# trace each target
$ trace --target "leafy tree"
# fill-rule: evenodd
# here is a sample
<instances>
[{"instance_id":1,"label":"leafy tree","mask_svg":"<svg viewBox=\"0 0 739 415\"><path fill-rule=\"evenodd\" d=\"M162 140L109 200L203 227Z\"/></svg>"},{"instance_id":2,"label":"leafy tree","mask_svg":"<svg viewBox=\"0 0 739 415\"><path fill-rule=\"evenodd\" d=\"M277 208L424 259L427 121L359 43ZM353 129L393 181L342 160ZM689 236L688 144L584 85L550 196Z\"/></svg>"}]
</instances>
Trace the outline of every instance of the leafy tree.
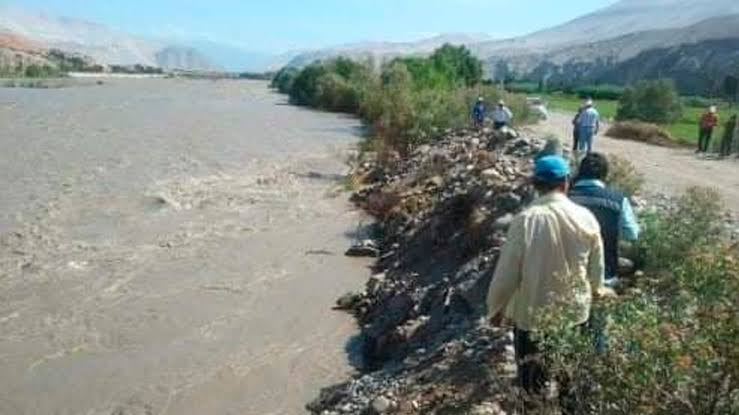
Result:
<instances>
[{"instance_id":1,"label":"leafy tree","mask_svg":"<svg viewBox=\"0 0 739 415\"><path fill-rule=\"evenodd\" d=\"M682 116L683 109L681 100L673 81L669 80L658 80L654 81L640 81L633 86L626 89L620 100L619 107L616 118L619 120L637 120L665 124L675 121Z\"/></svg>"},{"instance_id":2,"label":"leafy tree","mask_svg":"<svg viewBox=\"0 0 739 415\"><path fill-rule=\"evenodd\" d=\"M456 47L446 43L442 48L436 50L430 58L434 65L435 69L446 75L450 80L460 80L466 86L470 87L480 83L483 75L482 62L477 58L473 56L470 50L463 46Z\"/></svg>"},{"instance_id":3,"label":"leafy tree","mask_svg":"<svg viewBox=\"0 0 739 415\"><path fill-rule=\"evenodd\" d=\"M293 102L298 105L314 106L318 106L319 102L317 101L318 81L323 75L327 73L327 69L325 65L321 63L314 63L303 69L295 78L290 89L290 97Z\"/></svg>"}]
</instances>

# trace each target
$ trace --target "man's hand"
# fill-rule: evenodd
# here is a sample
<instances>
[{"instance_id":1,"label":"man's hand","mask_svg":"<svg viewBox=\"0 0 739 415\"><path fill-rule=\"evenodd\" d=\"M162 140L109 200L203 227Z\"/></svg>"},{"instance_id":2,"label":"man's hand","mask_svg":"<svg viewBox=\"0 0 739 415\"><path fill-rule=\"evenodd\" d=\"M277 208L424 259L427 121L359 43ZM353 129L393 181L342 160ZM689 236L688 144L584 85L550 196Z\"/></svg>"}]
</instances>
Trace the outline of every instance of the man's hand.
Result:
<instances>
[{"instance_id":1,"label":"man's hand","mask_svg":"<svg viewBox=\"0 0 739 415\"><path fill-rule=\"evenodd\" d=\"M615 290L609 287L602 287L594 293L596 299L601 300L613 299L618 298L618 295Z\"/></svg>"}]
</instances>

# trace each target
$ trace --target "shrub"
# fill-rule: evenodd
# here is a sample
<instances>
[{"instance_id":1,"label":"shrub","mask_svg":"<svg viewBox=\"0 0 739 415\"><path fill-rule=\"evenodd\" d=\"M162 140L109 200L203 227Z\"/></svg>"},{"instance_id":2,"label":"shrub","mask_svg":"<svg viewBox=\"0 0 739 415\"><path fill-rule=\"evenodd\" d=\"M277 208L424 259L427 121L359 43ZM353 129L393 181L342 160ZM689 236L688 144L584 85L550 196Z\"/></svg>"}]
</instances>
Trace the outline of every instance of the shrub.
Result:
<instances>
[{"instance_id":1,"label":"shrub","mask_svg":"<svg viewBox=\"0 0 739 415\"><path fill-rule=\"evenodd\" d=\"M289 94L292 87L293 82L299 71L297 68L289 67L285 67L276 73L271 82L270 87L278 90L280 93Z\"/></svg>"},{"instance_id":2,"label":"shrub","mask_svg":"<svg viewBox=\"0 0 739 415\"><path fill-rule=\"evenodd\" d=\"M735 414L739 408L739 322L737 318L739 299L739 262L732 251L706 238L706 231L721 225L716 215L700 216L699 211L711 211L717 207L714 191L692 189L679 203L677 208L664 219L666 223L660 234L666 241L651 241L646 247L657 250L649 255L662 259L650 273L662 272L663 277L645 279L641 291L635 291L618 299L598 304L594 312L593 325L607 328L607 337L593 338L593 332L573 329L549 312L547 335L542 338L547 352L545 356L551 377L560 380L571 414ZM597 350L593 346L595 339L606 340L607 350ZM670 242L678 242L677 252L664 252ZM683 243L699 235L694 246Z\"/></svg>"},{"instance_id":3,"label":"shrub","mask_svg":"<svg viewBox=\"0 0 739 415\"><path fill-rule=\"evenodd\" d=\"M630 87L625 90L619 102L619 107L616 118L620 121L627 120L636 120L664 124L676 121L682 116L682 103L677 91L673 82L669 80L657 80L655 81L641 81Z\"/></svg>"},{"instance_id":4,"label":"shrub","mask_svg":"<svg viewBox=\"0 0 739 415\"><path fill-rule=\"evenodd\" d=\"M632 162L622 157L615 155L609 155L609 175L607 179L608 185L626 195L631 196L638 194L641 190L645 182L644 176L638 171Z\"/></svg>"},{"instance_id":5,"label":"shrub","mask_svg":"<svg viewBox=\"0 0 739 415\"><path fill-rule=\"evenodd\" d=\"M639 243L639 248L644 265L652 269L667 269L673 264L680 262L695 252L714 245L720 240L722 227L723 206L720 195L717 190L703 188L690 188L677 202L677 207L671 211L654 213L645 217L643 234Z\"/></svg>"},{"instance_id":6,"label":"shrub","mask_svg":"<svg viewBox=\"0 0 739 415\"><path fill-rule=\"evenodd\" d=\"M675 146L675 140L668 131L660 126L655 124L638 121L621 121L613 124L606 133L607 136L614 138L631 140L664 146Z\"/></svg>"},{"instance_id":7,"label":"shrub","mask_svg":"<svg viewBox=\"0 0 739 415\"><path fill-rule=\"evenodd\" d=\"M356 113L359 108L359 97L358 93L350 81L344 78L336 72L323 74L317 81L317 87L315 100L317 107L332 111L351 113Z\"/></svg>"},{"instance_id":8,"label":"shrub","mask_svg":"<svg viewBox=\"0 0 739 415\"><path fill-rule=\"evenodd\" d=\"M289 95L292 102L298 105L310 106L317 107L319 103L317 96L319 79L329 71L323 63L314 63L301 70L294 79L291 86Z\"/></svg>"},{"instance_id":9,"label":"shrub","mask_svg":"<svg viewBox=\"0 0 739 415\"><path fill-rule=\"evenodd\" d=\"M357 114L369 124L375 142L370 146L379 151L381 159L395 160L394 153L405 157L415 146L437 138L445 129L468 126L471 108L479 96L483 96L491 103L504 98L515 115L515 122L526 122L529 118L529 108L523 98L506 94L492 86L481 86L482 63L465 48L445 45L428 57L398 58L386 64L378 71L370 63L362 64L343 58L311 64L301 70L283 69L274 76L272 86L283 92L287 90L293 103L335 111Z\"/></svg>"},{"instance_id":10,"label":"shrub","mask_svg":"<svg viewBox=\"0 0 739 415\"><path fill-rule=\"evenodd\" d=\"M445 78L454 82L460 82L465 86L470 87L481 83L483 73L482 62L477 58L473 56L470 50L463 46L454 46L449 44L445 44L431 55L430 60L435 70L443 74Z\"/></svg>"}]
</instances>

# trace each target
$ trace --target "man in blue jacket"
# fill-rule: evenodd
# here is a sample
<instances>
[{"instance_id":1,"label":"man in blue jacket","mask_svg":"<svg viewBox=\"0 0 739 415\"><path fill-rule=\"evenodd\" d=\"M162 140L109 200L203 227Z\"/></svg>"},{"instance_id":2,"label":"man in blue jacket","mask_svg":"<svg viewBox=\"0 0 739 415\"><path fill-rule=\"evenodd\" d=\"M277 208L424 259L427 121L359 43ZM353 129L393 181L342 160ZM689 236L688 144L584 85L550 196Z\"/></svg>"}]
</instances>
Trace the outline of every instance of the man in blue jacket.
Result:
<instances>
[{"instance_id":1,"label":"man in blue jacket","mask_svg":"<svg viewBox=\"0 0 739 415\"><path fill-rule=\"evenodd\" d=\"M607 188L605 184L609 171L609 164L607 159L604 155L597 153L590 153L582 162L577 179L570 191L569 196L572 201L589 209L597 218L601 228L605 254L605 276L607 285L612 285L618 282L619 254L619 240L634 241L639 240L640 228L635 216L629 199L622 194Z\"/></svg>"}]
</instances>

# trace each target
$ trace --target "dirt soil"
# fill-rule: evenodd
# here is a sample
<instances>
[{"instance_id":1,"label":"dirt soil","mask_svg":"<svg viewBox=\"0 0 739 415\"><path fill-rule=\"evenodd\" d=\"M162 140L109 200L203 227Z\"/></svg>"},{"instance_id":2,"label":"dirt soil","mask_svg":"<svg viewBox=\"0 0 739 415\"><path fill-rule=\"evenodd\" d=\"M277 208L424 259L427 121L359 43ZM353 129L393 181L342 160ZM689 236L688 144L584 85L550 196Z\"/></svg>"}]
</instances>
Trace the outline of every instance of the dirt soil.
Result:
<instances>
[{"instance_id":1,"label":"dirt soil","mask_svg":"<svg viewBox=\"0 0 739 415\"><path fill-rule=\"evenodd\" d=\"M622 156L632 161L645 176L646 182L646 191L650 193L661 193L672 196L678 195L688 188L693 186L712 187L720 189L727 206L735 215L739 214L739 159L734 158L722 160L715 156L697 156L691 148L666 148L633 141L609 138L601 134L596 140L595 145L596 151ZM570 145L572 136L571 115L562 113L552 113L549 120L532 127L533 132L543 136L554 134ZM607 131L607 126L601 130Z\"/></svg>"}]
</instances>

